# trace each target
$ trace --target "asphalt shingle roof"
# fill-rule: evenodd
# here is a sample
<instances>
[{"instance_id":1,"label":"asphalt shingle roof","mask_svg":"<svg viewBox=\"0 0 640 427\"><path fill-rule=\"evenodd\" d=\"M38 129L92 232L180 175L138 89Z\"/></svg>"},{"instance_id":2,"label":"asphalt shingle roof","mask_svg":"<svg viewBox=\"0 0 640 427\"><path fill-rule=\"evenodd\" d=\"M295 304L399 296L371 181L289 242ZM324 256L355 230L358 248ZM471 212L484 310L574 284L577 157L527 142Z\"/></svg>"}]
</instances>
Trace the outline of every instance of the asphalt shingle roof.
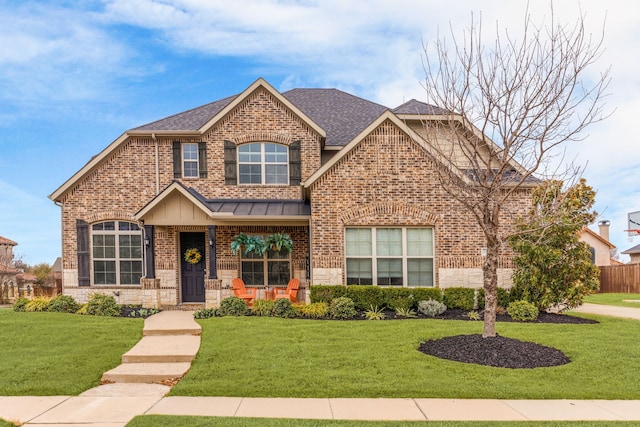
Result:
<instances>
[{"instance_id":1,"label":"asphalt shingle roof","mask_svg":"<svg viewBox=\"0 0 640 427\"><path fill-rule=\"evenodd\" d=\"M292 89L281 94L318 125L326 131L327 136L325 146L342 146L346 145L383 113L389 108L384 106L336 89ZM134 128L137 131L196 131L237 98L238 94L183 112ZM443 111L438 108L415 100L411 100L392 111L398 114L437 114Z\"/></svg>"},{"instance_id":2,"label":"asphalt shingle roof","mask_svg":"<svg viewBox=\"0 0 640 427\"><path fill-rule=\"evenodd\" d=\"M386 107L336 89L293 89L282 94L321 127L325 130L327 135L325 143L326 146L344 146L352 140L387 109Z\"/></svg>"},{"instance_id":3,"label":"asphalt shingle roof","mask_svg":"<svg viewBox=\"0 0 640 427\"><path fill-rule=\"evenodd\" d=\"M410 100L392 110L393 113L397 114L430 115L445 114L447 111L440 108L414 99Z\"/></svg>"}]
</instances>

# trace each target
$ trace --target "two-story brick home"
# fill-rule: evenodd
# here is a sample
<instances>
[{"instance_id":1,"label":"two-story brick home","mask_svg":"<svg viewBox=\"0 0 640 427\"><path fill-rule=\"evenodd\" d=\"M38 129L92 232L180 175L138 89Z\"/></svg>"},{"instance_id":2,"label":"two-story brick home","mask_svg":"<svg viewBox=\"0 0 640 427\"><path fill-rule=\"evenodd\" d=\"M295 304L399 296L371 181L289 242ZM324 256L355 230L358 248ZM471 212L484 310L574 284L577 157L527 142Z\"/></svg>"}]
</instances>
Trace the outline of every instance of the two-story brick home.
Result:
<instances>
[{"instance_id":1,"label":"two-story brick home","mask_svg":"<svg viewBox=\"0 0 640 427\"><path fill-rule=\"evenodd\" d=\"M242 277L248 286L283 286L294 276L303 284L299 299L304 300L309 284L371 284L381 286L482 286L483 234L470 214L441 188L434 165L463 162L440 154L447 143L445 131L435 142L425 131L430 121L443 121L443 111L414 99L393 110L335 89L296 89L280 93L261 78L242 93L126 131L49 196L62 208L63 290L83 302L92 292L113 293L121 303L141 303L150 307L198 303L217 304L233 278ZM293 252L268 250L263 256L232 252L231 243L239 233L265 237L273 233L287 233L293 241ZM505 207L505 223L527 207L528 191L524 190L511 208ZM501 285L509 285L510 261L508 250L499 268Z\"/></svg>"}]
</instances>

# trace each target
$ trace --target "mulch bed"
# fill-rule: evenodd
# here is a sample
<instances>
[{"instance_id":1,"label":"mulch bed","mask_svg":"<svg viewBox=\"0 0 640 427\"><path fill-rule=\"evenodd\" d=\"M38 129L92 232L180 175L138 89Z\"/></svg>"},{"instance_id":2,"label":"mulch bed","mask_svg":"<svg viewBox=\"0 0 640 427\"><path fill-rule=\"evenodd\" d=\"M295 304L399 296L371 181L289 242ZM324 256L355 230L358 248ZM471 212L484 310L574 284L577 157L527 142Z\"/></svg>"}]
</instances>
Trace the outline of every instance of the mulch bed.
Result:
<instances>
[{"instance_id":1,"label":"mulch bed","mask_svg":"<svg viewBox=\"0 0 640 427\"><path fill-rule=\"evenodd\" d=\"M559 350L538 344L500 336L483 338L481 334L452 336L421 343L418 350L425 354L449 360L503 368L522 369L558 366L570 363L570 359ZM593 324L598 322L594 320L565 315L542 312L536 321L527 323ZM448 310L438 318L456 320L470 320L467 314L461 310ZM513 322L514 320L507 315L498 314L497 322Z\"/></svg>"}]
</instances>

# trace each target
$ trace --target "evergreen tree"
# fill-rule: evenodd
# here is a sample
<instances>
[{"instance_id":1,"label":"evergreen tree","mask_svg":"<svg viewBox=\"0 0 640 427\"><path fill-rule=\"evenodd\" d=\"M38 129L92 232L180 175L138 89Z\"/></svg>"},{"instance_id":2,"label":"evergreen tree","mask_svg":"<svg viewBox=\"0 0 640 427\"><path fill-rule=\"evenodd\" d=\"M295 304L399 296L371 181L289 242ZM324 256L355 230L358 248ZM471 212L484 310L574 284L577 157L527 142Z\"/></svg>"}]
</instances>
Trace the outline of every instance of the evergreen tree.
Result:
<instances>
[{"instance_id":1,"label":"evergreen tree","mask_svg":"<svg viewBox=\"0 0 640 427\"><path fill-rule=\"evenodd\" d=\"M528 216L519 222L517 226L518 231L509 241L516 253L512 293L515 297L535 304L541 311L557 305L561 310L580 306L584 297L599 289L599 269L593 264L589 245L579 240L580 231L595 220L597 213L591 210L595 201L595 192L582 178L578 183L564 190L562 181L554 180L546 181L534 190L532 198L533 206Z\"/></svg>"}]
</instances>

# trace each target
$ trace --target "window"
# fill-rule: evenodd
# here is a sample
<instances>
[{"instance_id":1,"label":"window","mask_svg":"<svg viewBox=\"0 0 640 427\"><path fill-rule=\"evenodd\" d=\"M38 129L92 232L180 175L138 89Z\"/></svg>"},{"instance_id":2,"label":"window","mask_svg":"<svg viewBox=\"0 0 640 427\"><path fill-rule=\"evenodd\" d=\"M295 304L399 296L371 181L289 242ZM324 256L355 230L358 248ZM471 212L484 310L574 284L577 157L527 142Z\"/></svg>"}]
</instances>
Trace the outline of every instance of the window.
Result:
<instances>
[{"instance_id":1,"label":"window","mask_svg":"<svg viewBox=\"0 0 640 427\"><path fill-rule=\"evenodd\" d=\"M95 285L138 285L143 274L142 261L142 232L137 224L123 221L109 221L92 224L92 239L93 281Z\"/></svg>"},{"instance_id":2,"label":"window","mask_svg":"<svg viewBox=\"0 0 640 427\"><path fill-rule=\"evenodd\" d=\"M289 182L289 161L288 149L286 146L272 143L251 143L238 146L238 172L240 184L283 184L287 185Z\"/></svg>"},{"instance_id":3,"label":"window","mask_svg":"<svg viewBox=\"0 0 640 427\"><path fill-rule=\"evenodd\" d=\"M251 253L247 254L241 253L241 277L247 286L286 286L291 278L290 269L290 254L285 250L277 251L269 250L262 256Z\"/></svg>"},{"instance_id":4,"label":"window","mask_svg":"<svg viewBox=\"0 0 640 427\"><path fill-rule=\"evenodd\" d=\"M349 228L345 229L347 284L394 286L434 286L433 228L378 228Z\"/></svg>"},{"instance_id":5,"label":"window","mask_svg":"<svg viewBox=\"0 0 640 427\"><path fill-rule=\"evenodd\" d=\"M198 144L194 143L186 143L182 145L182 151L183 173L183 177L188 178L196 178L199 176L198 161Z\"/></svg>"}]
</instances>

